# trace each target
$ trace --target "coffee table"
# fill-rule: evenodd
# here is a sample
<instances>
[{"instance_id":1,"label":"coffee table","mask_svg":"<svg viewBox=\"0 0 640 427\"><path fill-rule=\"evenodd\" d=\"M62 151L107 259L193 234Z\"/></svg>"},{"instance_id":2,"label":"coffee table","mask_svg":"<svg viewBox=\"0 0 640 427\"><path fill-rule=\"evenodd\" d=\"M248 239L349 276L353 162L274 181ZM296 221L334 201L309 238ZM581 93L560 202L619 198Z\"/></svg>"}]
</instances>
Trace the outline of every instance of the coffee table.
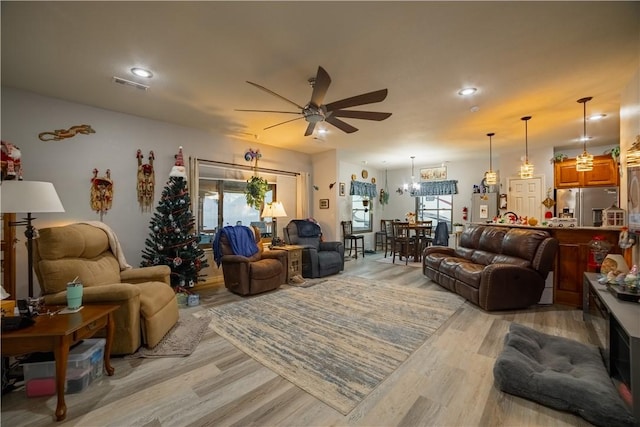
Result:
<instances>
[{"instance_id":1,"label":"coffee table","mask_svg":"<svg viewBox=\"0 0 640 427\"><path fill-rule=\"evenodd\" d=\"M16 356L36 352L53 352L55 357L56 373L57 406L55 413L57 422L66 418L66 407L64 391L69 350L72 345L83 339L91 337L102 329L106 327L106 344L104 354L104 367L109 376L113 375L114 369L110 364L110 354L114 331L114 325L113 312L118 309L119 305L86 305L78 312L66 314L40 315L35 317L35 324L23 329L1 333L1 356ZM50 311L54 312L65 307L47 307Z\"/></svg>"}]
</instances>

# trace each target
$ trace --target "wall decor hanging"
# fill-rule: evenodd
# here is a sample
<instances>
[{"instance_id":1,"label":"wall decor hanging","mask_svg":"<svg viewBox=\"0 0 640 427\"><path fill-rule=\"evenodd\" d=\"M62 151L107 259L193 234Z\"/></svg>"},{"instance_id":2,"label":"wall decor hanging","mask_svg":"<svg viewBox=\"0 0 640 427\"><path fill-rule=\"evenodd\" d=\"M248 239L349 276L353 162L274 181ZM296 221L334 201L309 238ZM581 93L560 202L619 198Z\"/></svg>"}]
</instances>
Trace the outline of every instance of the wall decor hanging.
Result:
<instances>
[{"instance_id":1,"label":"wall decor hanging","mask_svg":"<svg viewBox=\"0 0 640 427\"><path fill-rule=\"evenodd\" d=\"M155 184L155 174L153 166L153 162L155 158L153 150L149 152L149 163L143 164L143 158L142 151L138 148L136 156L138 160L137 183L137 193L138 201L142 211L146 212L150 211L153 205Z\"/></svg>"},{"instance_id":2,"label":"wall decor hanging","mask_svg":"<svg viewBox=\"0 0 640 427\"><path fill-rule=\"evenodd\" d=\"M91 181L90 201L92 210L93 210L100 214L100 221L102 221L104 214L112 207L113 193L113 182L110 176L110 169L107 169L105 176L98 177L98 169L94 168L93 171L93 177Z\"/></svg>"},{"instance_id":3,"label":"wall decor hanging","mask_svg":"<svg viewBox=\"0 0 640 427\"><path fill-rule=\"evenodd\" d=\"M91 134L96 132L90 125L83 124L79 125L73 126L68 129L61 129L55 130L51 132L41 132L38 136L40 140L45 141L58 141L76 136L78 134L82 134L86 135Z\"/></svg>"},{"instance_id":4,"label":"wall decor hanging","mask_svg":"<svg viewBox=\"0 0 640 427\"><path fill-rule=\"evenodd\" d=\"M20 149L16 146L6 141L1 141L1 180L22 180L21 153Z\"/></svg>"}]
</instances>

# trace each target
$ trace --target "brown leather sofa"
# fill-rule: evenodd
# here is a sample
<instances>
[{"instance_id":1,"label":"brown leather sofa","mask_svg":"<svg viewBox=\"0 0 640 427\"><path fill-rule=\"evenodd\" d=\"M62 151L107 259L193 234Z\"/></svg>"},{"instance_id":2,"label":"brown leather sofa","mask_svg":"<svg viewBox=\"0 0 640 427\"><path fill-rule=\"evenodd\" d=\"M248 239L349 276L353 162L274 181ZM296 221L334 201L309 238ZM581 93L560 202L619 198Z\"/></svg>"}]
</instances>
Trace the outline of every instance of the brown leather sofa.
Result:
<instances>
[{"instance_id":1,"label":"brown leather sofa","mask_svg":"<svg viewBox=\"0 0 640 427\"><path fill-rule=\"evenodd\" d=\"M558 241L543 230L472 224L468 226L461 235L457 249L439 246L427 247L423 253L423 273L438 284L462 296L487 311L498 310L521 309L537 303L543 292L547 275L552 270L558 246Z\"/></svg>"},{"instance_id":2,"label":"brown leather sofa","mask_svg":"<svg viewBox=\"0 0 640 427\"><path fill-rule=\"evenodd\" d=\"M258 249L257 253L249 257L235 254L224 229L241 227L243 226L230 226L220 230L219 241L220 258L222 266L225 286L232 292L245 296L252 295L276 289L286 282L287 264L287 252L278 250L264 251L258 227L252 227L253 233Z\"/></svg>"},{"instance_id":3,"label":"brown leather sofa","mask_svg":"<svg viewBox=\"0 0 640 427\"><path fill-rule=\"evenodd\" d=\"M34 240L34 268L46 305L66 305L66 284L76 277L83 285L83 304L119 304L120 308L114 312L115 330L111 353L118 355L134 353L142 344L153 348L178 321L179 313L174 290L170 286L170 268L166 265L138 268L122 268L118 258L110 246L108 233L103 229L82 223L58 227L44 228L39 230L39 238Z\"/></svg>"}]
</instances>

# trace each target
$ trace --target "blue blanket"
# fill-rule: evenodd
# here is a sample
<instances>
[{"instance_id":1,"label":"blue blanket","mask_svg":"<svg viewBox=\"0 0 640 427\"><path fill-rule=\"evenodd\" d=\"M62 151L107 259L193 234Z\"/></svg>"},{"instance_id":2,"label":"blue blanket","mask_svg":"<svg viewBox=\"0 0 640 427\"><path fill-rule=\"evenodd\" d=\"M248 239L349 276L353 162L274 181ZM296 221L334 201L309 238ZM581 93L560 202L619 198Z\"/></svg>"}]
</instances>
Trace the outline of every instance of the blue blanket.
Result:
<instances>
[{"instance_id":1,"label":"blue blanket","mask_svg":"<svg viewBox=\"0 0 640 427\"><path fill-rule=\"evenodd\" d=\"M213 243L213 247L214 259L218 267L221 265L222 253L220 247L220 238L223 233L226 236L229 243L234 254L249 257L259 252L258 246L255 241L255 236L252 230L245 226L225 226L216 233Z\"/></svg>"}]
</instances>

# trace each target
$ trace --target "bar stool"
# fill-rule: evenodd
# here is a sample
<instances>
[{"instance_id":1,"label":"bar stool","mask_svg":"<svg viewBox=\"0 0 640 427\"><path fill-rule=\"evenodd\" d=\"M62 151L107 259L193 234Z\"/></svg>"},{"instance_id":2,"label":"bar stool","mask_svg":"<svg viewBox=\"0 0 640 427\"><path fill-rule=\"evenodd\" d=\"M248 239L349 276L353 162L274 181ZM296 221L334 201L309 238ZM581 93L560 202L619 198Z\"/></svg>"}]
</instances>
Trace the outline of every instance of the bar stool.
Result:
<instances>
[{"instance_id":1,"label":"bar stool","mask_svg":"<svg viewBox=\"0 0 640 427\"><path fill-rule=\"evenodd\" d=\"M352 229L352 221L342 221L341 223L343 234L343 245L346 250L346 241L348 240L350 241L349 250L349 255L350 257L355 244L355 257L357 260L358 254L358 241L363 242L361 247L363 259L365 255L364 248L364 235L357 235L353 234Z\"/></svg>"},{"instance_id":2,"label":"bar stool","mask_svg":"<svg viewBox=\"0 0 640 427\"><path fill-rule=\"evenodd\" d=\"M379 247L382 251L384 248L386 253L386 244L387 240L386 236L387 234L385 224L387 220L382 219L380 223L380 231L376 231L375 234L375 245L374 250L377 251Z\"/></svg>"}]
</instances>

